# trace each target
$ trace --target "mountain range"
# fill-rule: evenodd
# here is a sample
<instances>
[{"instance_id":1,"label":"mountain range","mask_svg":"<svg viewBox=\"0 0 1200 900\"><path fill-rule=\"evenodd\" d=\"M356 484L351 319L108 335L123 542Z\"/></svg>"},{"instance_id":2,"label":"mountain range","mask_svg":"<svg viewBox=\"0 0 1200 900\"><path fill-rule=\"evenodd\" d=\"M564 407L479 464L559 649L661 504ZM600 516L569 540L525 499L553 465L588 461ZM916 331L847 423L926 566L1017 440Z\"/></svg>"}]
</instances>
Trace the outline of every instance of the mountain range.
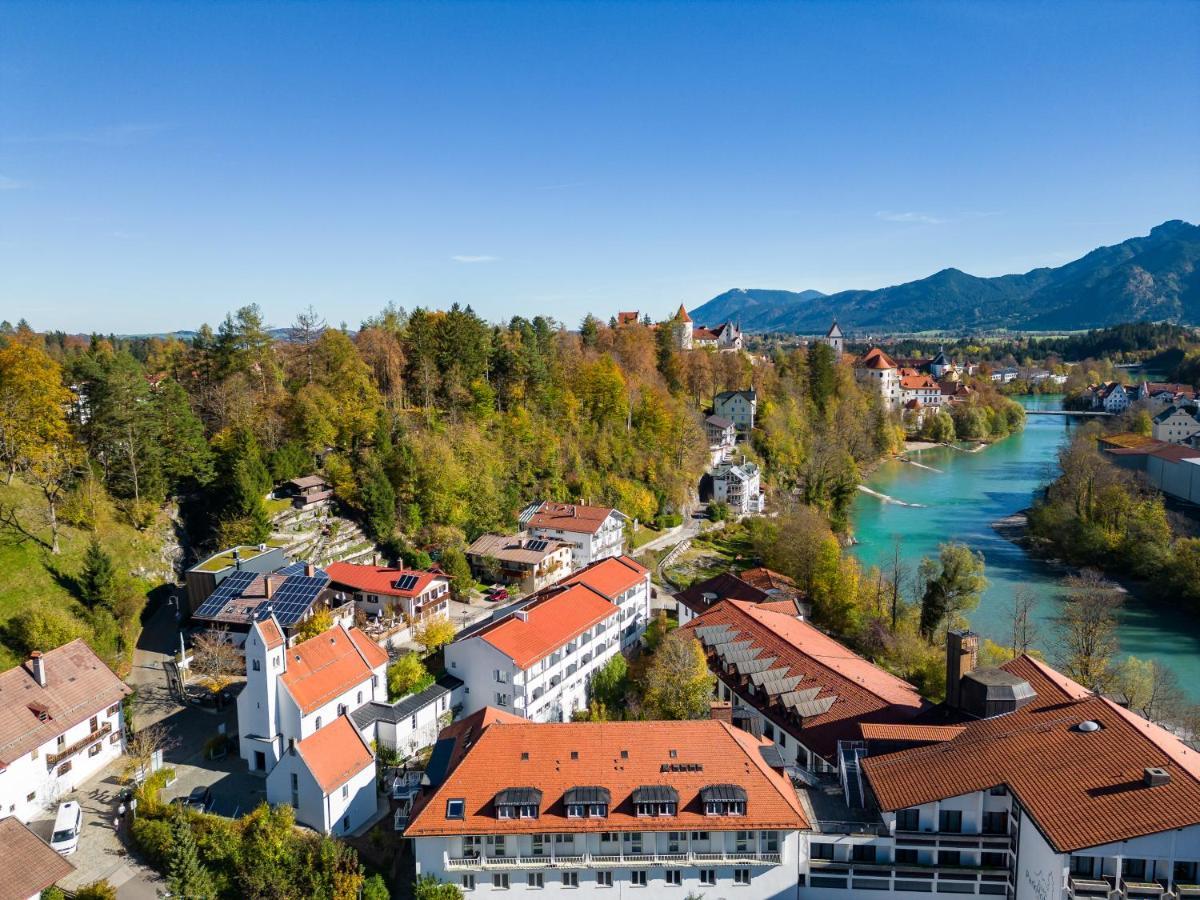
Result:
<instances>
[{"instance_id":1,"label":"mountain range","mask_svg":"<svg viewBox=\"0 0 1200 900\"><path fill-rule=\"evenodd\" d=\"M1152 228L1148 236L1132 238L1116 245L1099 248L1063 266L995 277L977 277L950 267L920 280L875 290L849 290L827 295L817 291L733 289L689 312L696 323L708 325L737 320L746 331L822 334L835 317L843 329L860 332L968 331L1002 329L1042 331L1077 330L1134 321L1165 321L1200 325L1200 227L1177 219Z\"/></svg>"}]
</instances>

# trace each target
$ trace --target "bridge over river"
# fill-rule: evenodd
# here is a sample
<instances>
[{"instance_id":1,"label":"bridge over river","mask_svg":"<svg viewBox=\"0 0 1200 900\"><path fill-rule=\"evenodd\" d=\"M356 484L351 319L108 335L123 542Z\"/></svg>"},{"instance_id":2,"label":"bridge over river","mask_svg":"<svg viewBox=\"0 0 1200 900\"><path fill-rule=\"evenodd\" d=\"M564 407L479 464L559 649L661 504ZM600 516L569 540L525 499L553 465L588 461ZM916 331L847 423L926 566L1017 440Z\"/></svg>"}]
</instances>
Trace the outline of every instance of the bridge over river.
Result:
<instances>
[{"instance_id":1,"label":"bridge over river","mask_svg":"<svg viewBox=\"0 0 1200 900\"><path fill-rule=\"evenodd\" d=\"M1073 417L1110 417L1115 414L1107 411L1091 411L1056 409L1026 409L1026 415L1058 416Z\"/></svg>"}]
</instances>

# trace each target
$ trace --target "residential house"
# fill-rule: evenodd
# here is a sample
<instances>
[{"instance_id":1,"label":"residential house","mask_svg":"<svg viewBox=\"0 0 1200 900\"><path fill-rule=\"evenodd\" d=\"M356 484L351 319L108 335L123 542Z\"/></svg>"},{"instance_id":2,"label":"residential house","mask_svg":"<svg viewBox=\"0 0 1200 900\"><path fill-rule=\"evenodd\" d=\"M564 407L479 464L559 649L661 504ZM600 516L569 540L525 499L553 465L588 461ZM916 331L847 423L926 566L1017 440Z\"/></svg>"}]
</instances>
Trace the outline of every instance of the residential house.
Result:
<instances>
[{"instance_id":1,"label":"residential house","mask_svg":"<svg viewBox=\"0 0 1200 900\"><path fill-rule=\"evenodd\" d=\"M468 715L490 705L541 722L569 720L574 711L586 708L588 682L593 674L621 649L622 610L586 583L555 585L500 611L495 618L464 630L444 651L447 670L463 681L463 712Z\"/></svg>"},{"instance_id":2,"label":"residential house","mask_svg":"<svg viewBox=\"0 0 1200 900\"><path fill-rule=\"evenodd\" d=\"M624 553L624 527L627 517L619 511L608 507L541 501L531 504L522 511L518 523L535 538L566 541L573 545L572 566L579 569L601 559Z\"/></svg>"},{"instance_id":3,"label":"residential house","mask_svg":"<svg viewBox=\"0 0 1200 900\"><path fill-rule=\"evenodd\" d=\"M225 637L238 648L242 647L254 622L272 614L290 642L300 624L319 612L329 611L335 623L353 625L355 605L345 592L332 585L327 572L308 563L294 562L278 570L260 574L245 567L229 574L192 614L192 620Z\"/></svg>"},{"instance_id":4,"label":"residential house","mask_svg":"<svg viewBox=\"0 0 1200 900\"><path fill-rule=\"evenodd\" d=\"M870 350L854 364L855 377L860 383L873 385L878 392L885 406L890 409L899 409L901 405L901 396L899 368L894 360L880 348L876 347Z\"/></svg>"},{"instance_id":5,"label":"residential house","mask_svg":"<svg viewBox=\"0 0 1200 900\"><path fill-rule=\"evenodd\" d=\"M245 643L246 685L237 700L240 754L253 772L270 776L290 748L342 717L373 701L387 701L386 669L389 656L360 630L339 625L289 648L285 642L282 626L273 615L255 621Z\"/></svg>"},{"instance_id":6,"label":"residential house","mask_svg":"<svg viewBox=\"0 0 1200 900\"><path fill-rule=\"evenodd\" d=\"M1167 406L1152 418L1152 436L1156 440L1174 443L1185 443L1196 434L1200 434L1200 420L1195 406Z\"/></svg>"},{"instance_id":7,"label":"residential house","mask_svg":"<svg viewBox=\"0 0 1200 900\"><path fill-rule=\"evenodd\" d=\"M830 347L834 354L835 360L840 362L844 353L845 343L844 335L840 328L836 319L834 319L829 329L820 341Z\"/></svg>"},{"instance_id":8,"label":"residential house","mask_svg":"<svg viewBox=\"0 0 1200 900\"><path fill-rule=\"evenodd\" d=\"M942 403L942 391L940 385L931 375L919 374L912 374L900 376L900 396L902 405L906 405L915 400L920 407L937 409Z\"/></svg>"},{"instance_id":9,"label":"residential house","mask_svg":"<svg viewBox=\"0 0 1200 900\"><path fill-rule=\"evenodd\" d=\"M754 427L757 405L757 394L754 388L741 390L720 392L714 398L713 415L733 421L739 433L748 434Z\"/></svg>"},{"instance_id":10,"label":"residential house","mask_svg":"<svg viewBox=\"0 0 1200 900\"><path fill-rule=\"evenodd\" d=\"M994 669L974 670L975 636L951 633L948 702L941 711L944 724L886 728L862 726L862 740L856 745L857 771L847 782L848 792L879 813L876 832L843 828L811 836L801 898L852 898L869 889L876 896L914 898L935 893L991 894L1025 900L1075 900L1079 898L1187 897L1196 892L1200 865L1200 756L1170 733L1025 655Z\"/></svg>"},{"instance_id":11,"label":"residential house","mask_svg":"<svg viewBox=\"0 0 1200 900\"><path fill-rule=\"evenodd\" d=\"M765 507L765 496L761 488L761 479L759 467L755 463L744 461L740 464L724 463L715 467L711 474L713 494L712 501L726 504L735 516L761 514Z\"/></svg>"},{"instance_id":12,"label":"residential house","mask_svg":"<svg viewBox=\"0 0 1200 900\"><path fill-rule=\"evenodd\" d=\"M1109 382L1088 387L1094 409L1101 409L1114 414L1122 412L1129 406L1132 401L1131 392L1118 382Z\"/></svg>"},{"instance_id":13,"label":"residential house","mask_svg":"<svg viewBox=\"0 0 1200 900\"><path fill-rule=\"evenodd\" d=\"M456 707L461 705L463 682L450 674L444 673L428 687L391 702L372 700L350 712L351 719L365 741L396 752L405 760L410 760L435 743L439 732L450 720Z\"/></svg>"},{"instance_id":14,"label":"residential house","mask_svg":"<svg viewBox=\"0 0 1200 900\"><path fill-rule=\"evenodd\" d=\"M944 380L939 383L941 395L941 405L966 402L976 391L962 381Z\"/></svg>"},{"instance_id":15,"label":"residential house","mask_svg":"<svg viewBox=\"0 0 1200 900\"><path fill-rule=\"evenodd\" d=\"M762 742L722 721L632 721L531 724L489 708L447 728L433 755L440 761L415 805L405 836L412 841L418 876L430 875L458 886L469 897L474 891L566 891L596 896L699 897L793 898L807 830L812 824L788 778Z\"/></svg>"},{"instance_id":16,"label":"residential house","mask_svg":"<svg viewBox=\"0 0 1200 900\"><path fill-rule=\"evenodd\" d=\"M1153 405L1163 406L1180 401L1186 402L1195 400L1195 390L1193 386L1179 383L1165 383L1149 382L1144 380L1136 387L1136 393L1133 399L1136 402L1149 402Z\"/></svg>"},{"instance_id":17,"label":"residential house","mask_svg":"<svg viewBox=\"0 0 1200 900\"><path fill-rule=\"evenodd\" d=\"M276 491L276 497L283 499L290 499L295 509L308 509L325 504L331 499L333 494L332 487L323 476L316 474L290 479L283 487Z\"/></svg>"},{"instance_id":18,"label":"residential house","mask_svg":"<svg viewBox=\"0 0 1200 900\"><path fill-rule=\"evenodd\" d=\"M582 584L592 589L620 609L620 625L621 631L620 648L622 652L629 652L639 641L650 620L651 571L628 556L623 555L594 563L564 581L565 584Z\"/></svg>"},{"instance_id":19,"label":"residential house","mask_svg":"<svg viewBox=\"0 0 1200 900\"><path fill-rule=\"evenodd\" d=\"M718 334L715 330L700 326L694 326L692 334L692 349L718 349L720 339Z\"/></svg>"},{"instance_id":20,"label":"residential house","mask_svg":"<svg viewBox=\"0 0 1200 900\"><path fill-rule=\"evenodd\" d=\"M710 464L715 466L726 460L736 444L736 427L734 422L730 419L715 415L710 415L705 420L705 427L710 453Z\"/></svg>"},{"instance_id":21,"label":"residential house","mask_svg":"<svg viewBox=\"0 0 1200 900\"><path fill-rule=\"evenodd\" d=\"M372 618L402 615L412 622L431 616L443 616L448 614L450 594L450 578L439 569L418 570L395 567L336 562L330 564L326 570L334 589L351 597L357 610Z\"/></svg>"},{"instance_id":22,"label":"residential house","mask_svg":"<svg viewBox=\"0 0 1200 900\"><path fill-rule=\"evenodd\" d=\"M517 586L522 592L531 593L555 582L571 571L575 545L567 540L537 537L528 532L521 532L515 535L485 534L476 539L465 552L475 578L488 583L498 582Z\"/></svg>"},{"instance_id":23,"label":"residential house","mask_svg":"<svg viewBox=\"0 0 1200 900\"><path fill-rule=\"evenodd\" d=\"M958 368L954 361L945 353L944 349L940 348L938 354L930 361L929 368L929 374L936 380L940 380L948 374L958 374Z\"/></svg>"},{"instance_id":24,"label":"residential house","mask_svg":"<svg viewBox=\"0 0 1200 900\"><path fill-rule=\"evenodd\" d=\"M616 318L617 326L620 327L639 324L640 320L640 311L618 311Z\"/></svg>"},{"instance_id":25,"label":"residential house","mask_svg":"<svg viewBox=\"0 0 1200 900\"><path fill-rule=\"evenodd\" d=\"M8 900L39 900L45 891L75 871L75 867L16 817L10 816L0 820L0 896Z\"/></svg>"},{"instance_id":26,"label":"residential house","mask_svg":"<svg viewBox=\"0 0 1200 900\"><path fill-rule=\"evenodd\" d=\"M0 673L0 814L27 822L46 809L53 809L63 795L75 790L122 755L125 737L122 701L131 691L80 638L52 650L32 653L25 663Z\"/></svg>"},{"instance_id":27,"label":"residential house","mask_svg":"<svg viewBox=\"0 0 1200 900\"><path fill-rule=\"evenodd\" d=\"M671 324L673 344L676 350L693 350L694 323L682 303L679 308Z\"/></svg>"},{"instance_id":28,"label":"residential house","mask_svg":"<svg viewBox=\"0 0 1200 900\"><path fill-rule=\"evenodd\" d=\"M858 736L858 722L906 722L928 708L914 687L869 662L808 623L786 614L737 599L718 603L683 626L703 644L711 669L717 677L717 697L734 703L734 722L775 742L786 764L815 774L839 769L839 742Z\"/></svg>"},{"instance_id":29,"label":"residential house","mask_svg":"<svg viewBox=\"0 0 1200 900\"><path fill-rule=\"evenodd\" d=\"M763 567L758 567L738 573L725 572L695 584L675 594L677 617L680 624L686 624L723 600L738 600L804 618L811 615L811 607L804 598L803 594L791 579Z\"/></svg>"},{"instance_id":30,"label":"residential house","mask_svg":"<svg viewBox=\"0 0 1200 900\"><path fill-rule=\"evenodd\" d=\"M276 572L288 565L283 549L265 544L253 545L241 545L217 552L188 569L185 574L187 608L181 611L186 615L199 608L226 578L238 572L250 572L261 574Z\"/></svg>"}]
</instances>

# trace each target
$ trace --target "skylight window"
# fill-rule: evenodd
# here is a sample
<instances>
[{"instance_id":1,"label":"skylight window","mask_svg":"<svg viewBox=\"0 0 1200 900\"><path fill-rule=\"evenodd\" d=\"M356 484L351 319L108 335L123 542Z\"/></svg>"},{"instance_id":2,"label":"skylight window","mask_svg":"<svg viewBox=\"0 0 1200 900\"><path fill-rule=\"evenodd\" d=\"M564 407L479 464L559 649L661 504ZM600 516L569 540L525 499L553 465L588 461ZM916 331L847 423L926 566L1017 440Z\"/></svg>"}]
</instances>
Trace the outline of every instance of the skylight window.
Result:
<instances>
[{"instance_id":1,"label":"skylight window","mask_svg":"<svg viewBox=\"0 0 1200 900\"><path fill-rule=\"evenodd\" d=\"M465 818L465 799L447 799L446 816L447 819L458 819L460 820Z\"/></svg>"}]
</instances>

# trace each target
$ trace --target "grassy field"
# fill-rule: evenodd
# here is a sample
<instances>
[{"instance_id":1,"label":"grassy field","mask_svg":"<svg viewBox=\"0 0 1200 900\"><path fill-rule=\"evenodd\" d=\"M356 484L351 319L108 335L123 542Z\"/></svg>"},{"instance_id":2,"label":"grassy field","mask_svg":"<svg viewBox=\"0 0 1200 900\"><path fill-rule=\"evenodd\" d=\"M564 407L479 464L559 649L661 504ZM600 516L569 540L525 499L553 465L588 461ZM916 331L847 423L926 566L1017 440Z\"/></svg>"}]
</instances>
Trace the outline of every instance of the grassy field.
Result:
<instances>
[{"instance_id":1,"label":"grassy field","mask_svg":"<svg viewBox=\"0 0 1200 900\"><path fill-rule=\"evenodd\" d=\"M686 586L726 571L739 571L755 564L754 552L744 526L735 524L719 530L715 530L693 540L690 548L671 565L668 574L671 581L677 585Z\"/></svg>"},{"instance_id":2,"label":"grassy field","mask_svg":"<svg viewBox=\"0 0 1200 900\"><path fill-rule=\"evenodd\" d=\"M79 572L92 533L64 525L60 530L60 554L54 555L39 542L8 530L0 530L0 626L31 604L45 602L76 611L80 608L72 589L73 580ZM116 571L155 582L162 581L166 566L161 557L163 520L154 528L141 532L119 520L114 510L109 509L103 517L97 532L104 547L113 558ZM11 486L0 483L0 504L5 510L14 509L23 527L35 536L49 542L44 503L35 489L15 480ZM12 649L0 642L0 668L7 668L20 661Z\"/></svg>"}]
</instances>

